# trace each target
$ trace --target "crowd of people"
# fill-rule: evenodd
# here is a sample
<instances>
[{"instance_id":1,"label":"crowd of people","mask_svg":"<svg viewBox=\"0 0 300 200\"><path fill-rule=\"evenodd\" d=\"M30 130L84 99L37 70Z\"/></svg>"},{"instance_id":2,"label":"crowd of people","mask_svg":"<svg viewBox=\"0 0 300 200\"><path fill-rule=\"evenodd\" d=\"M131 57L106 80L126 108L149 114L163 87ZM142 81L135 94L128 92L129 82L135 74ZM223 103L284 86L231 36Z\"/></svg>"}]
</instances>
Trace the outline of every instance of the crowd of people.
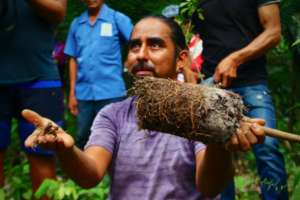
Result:
<instances>
[{"instance_id":1,"label":"crowd of people","mask_svg":"<svg viewBox=\"0 0 300 200\"><path fill-rule=\"evenodd\" d=\"M287 181L283 157L279 150L279 140L265 135L262 125L274 128L276 124L274 107L268 90L265 54L279 42L281 33L278 0L239 1L233 0L221 0L199 1L199 5L203 10L204 20L199 19L197 14L191 18L194 25L194 36L188 46L182 30L174 18L179 12L179 7L173 5L162 12L163 16L147 16L139 20L134 26L128 16L111 8L102 0L83 0L87 10L71 22L65 44L60 43L54 48L56 27L65 17L67 6L67 0L5 0L0 3L0 97L0 187L5 185L4 166L5 153L10 143L10 137L12 118L17 118L22 147L29 161L32 186L35 192L45 178L55 179L56 156L64 172L78 184L86 188L96 186L107 173L111 179L109 199L215 199L230 200L234 199L234 176L233 153L237 151L248 151L252 149L256 159L258 173L261 179L261 198L265 200L288 200ZM198 73L202 72L207 80L211 79L225 89L235 92L241 95L248 110L245 114L253 119L247 122L241 122L240 127L226 144L205 144L155 131L139 129L136 116L135 103L137 97L126 97L126 89L122 74L124 65L134 77L153 76L197 84ZM63 115L64 111L62 82L65 62L69 67L68 109L77 119L75 139L63 130ZM128 53L126 58L122 59L122 47L128 43ZM53 59L60 64L59 69ZM272 185L264 185L271 180Z\"/></svg>"}]
</instances>

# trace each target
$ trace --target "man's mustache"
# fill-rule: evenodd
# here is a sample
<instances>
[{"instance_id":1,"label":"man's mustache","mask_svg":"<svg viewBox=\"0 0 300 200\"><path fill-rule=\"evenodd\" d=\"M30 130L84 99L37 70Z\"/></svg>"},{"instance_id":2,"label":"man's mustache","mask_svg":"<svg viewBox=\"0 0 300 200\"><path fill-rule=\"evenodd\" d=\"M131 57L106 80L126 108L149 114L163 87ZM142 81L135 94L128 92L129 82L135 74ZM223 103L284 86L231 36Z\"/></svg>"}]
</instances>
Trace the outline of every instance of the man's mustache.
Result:
<instances>
[{"instance_id":1,"label":"man's mustache","mask_svg":"<svg viewBox=\"0 0 300 200\"><path fill-rule=\"evenodd\" d=\"M140 62L138 63L134 65L133 64L132 71L130 71L134 74L135 73L138 71L141 71L142 70L155 72L154 67L154 65L144 62Z\"/></svg>"}]
</instances>

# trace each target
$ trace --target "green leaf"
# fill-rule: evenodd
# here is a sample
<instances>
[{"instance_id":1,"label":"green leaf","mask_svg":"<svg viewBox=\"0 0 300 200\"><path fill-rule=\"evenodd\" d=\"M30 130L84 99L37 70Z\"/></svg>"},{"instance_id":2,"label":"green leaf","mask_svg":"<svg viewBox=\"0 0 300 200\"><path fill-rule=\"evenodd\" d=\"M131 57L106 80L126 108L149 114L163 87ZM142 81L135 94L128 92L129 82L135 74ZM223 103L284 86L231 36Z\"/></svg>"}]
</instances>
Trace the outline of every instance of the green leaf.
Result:
<instances>
[{"instance_id":1,"label":"green leaf","mask_svg":"<svg viewBox=\"0 0 300 200\"><path fill-rule=\"evenodd\" d=\"M295 188L294 192L293 192L291 200L299 200L300 198L300 181L297 186Z\"/></svg>"},{"instance_id":2,"label":"green leaf","mask_svg":"<svg viewBox=\"0 0 300 200\"><path fill-rule=\"evenodd\" d=\"M189 2L183 2L182 4L181 2L179 6L180 8L183 7L187 6Z\"/></svg>"},{"instance_id":3,"label":"green leaf","mask_svg":"<svg viewBox=\"0 0 300 200\"><path fill-rule=\"evenodd\" d=\"M22 194L23 199L26 200L31 200L32 195L32 191L30 190L28 190L28 191Z\"/></svg>"},{"instance_id":4,"label":"green leaf","mask_svg":"<svg viewBox=\"0 0 300 200\"><path fill-rule=\"evenodd\" d=\"M49 188L55 186L53 185L57 185L57 182L53 180L47 179L44 181L43 182L39 188L35 193L34 195L35 197L36 198L38 199L41 198L44 194L45 196Z\"/></svg>"},{"instance_id":5,"label":"green leaf","mask_svg":"<svg viewBox=\"0 0 300 200\"><path fill-rule=\"evenodd\" d=\"M58 190L55 195L56 199L60 200L64 200L63 199L65 195L65 190L63 189L65 189L63 185L60 185L62 186L58 188Z\"/></svg>"},{"instance_id":6,"label":"green leaf","mask_svg":"<svg viewBox=\"0 0 300 200\"><path fill-rule=\"evenodd\" d=\"M293 47L300 44L300 39L296 40L292 45L292 47Z\"/></svg>"},{"instance_id":7,"label":"green leaf","mask_svg":"<svg viewBox=\"0 0 300 200\"><path fill-rule=\"evenodd\" d=\"M245 177L241 176L237 176L234 178L236 187L237 188L242 191L246 185L246 182Z\"/></svg>"},{"instance_id":8,"label":"green leaf","mask_svg":"<svg viewBox=\"0 0 300 200\"><path fill-rule=\"evenodd\" d=\"M5 193L2 187L0 190L0 200L5 200Z\"/></svg>"}]
</instances>

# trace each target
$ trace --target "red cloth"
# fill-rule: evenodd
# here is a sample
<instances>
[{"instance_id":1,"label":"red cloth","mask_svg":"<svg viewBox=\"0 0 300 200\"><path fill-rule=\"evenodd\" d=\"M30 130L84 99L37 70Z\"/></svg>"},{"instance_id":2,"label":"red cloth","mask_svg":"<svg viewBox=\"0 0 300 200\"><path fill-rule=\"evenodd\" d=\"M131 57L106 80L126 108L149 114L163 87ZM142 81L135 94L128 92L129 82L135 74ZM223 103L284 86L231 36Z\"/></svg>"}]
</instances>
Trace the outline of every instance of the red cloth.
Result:
<instances>
[{"instance_id":1,"label":"red cloth","mask_svg":"<svg viewBox=\"0 0 300 200\"><path fill-rule=\"evenodd\" d=\"M195 34L191 39L188 46L189 48L190 53L192 62L191 67L192 71L199 73L201 70L202 65L203 61L202 53L203 47L203 43L199 35L197 34Z\"/></svg>"}]
</instances>

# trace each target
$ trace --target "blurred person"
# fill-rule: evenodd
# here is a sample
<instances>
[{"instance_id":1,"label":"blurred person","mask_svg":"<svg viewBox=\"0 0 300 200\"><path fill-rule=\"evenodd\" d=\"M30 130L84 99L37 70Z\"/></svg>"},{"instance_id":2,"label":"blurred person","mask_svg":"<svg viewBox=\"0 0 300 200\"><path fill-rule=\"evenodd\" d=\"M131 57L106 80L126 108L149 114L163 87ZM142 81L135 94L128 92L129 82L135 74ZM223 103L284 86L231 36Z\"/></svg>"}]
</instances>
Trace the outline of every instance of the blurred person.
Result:
<instances>
[{"instance_id":1,"label":"blurred person","mask_svg":"<svg viewBox=\"0 0 300 200\"><path fill-rule=\"evenodd\" d=\"M77 125L76 144L82 149L86 143L90 134L90 127L98 111L104 106L110 103L122 100L126 94L124 81L122 76L123 68L121 54L121 48L122 42L129 39L132 29L132 24L130 19L123 14L108 7L103 0L83 0L88 9L82 15L74 19L71 26L67 39L64 52L70 57L69 62L70 89L69 92L69 101L68 105L71 113L77 117Z\"/></svg>"},{"instance_id":2,"label":"blurred person","mask_svg":"<svg viewBox=\"0 0 300 200\"><path fill-rule=\"evenodd\" d=\"M20 114L21 109L28 108L40 113L61 125L63 117L63 102L61 84L57 69L51 55L54 45L54 30L56 25L64 19L66 8L67 0L1 0L0 5L0 92L0 134L0 186L4 187L4 172L3 167L6 150L11 142L11 128L12 118L16 118L18 123L18 131L20 135L22 147L29 161L30 169L30 175L34 192L45 178L55 178L55 165L53 152L42 148L26 148L23 144L26 137L34 130L34 126L26 122Z\"/></svg>"}]
</instances>

